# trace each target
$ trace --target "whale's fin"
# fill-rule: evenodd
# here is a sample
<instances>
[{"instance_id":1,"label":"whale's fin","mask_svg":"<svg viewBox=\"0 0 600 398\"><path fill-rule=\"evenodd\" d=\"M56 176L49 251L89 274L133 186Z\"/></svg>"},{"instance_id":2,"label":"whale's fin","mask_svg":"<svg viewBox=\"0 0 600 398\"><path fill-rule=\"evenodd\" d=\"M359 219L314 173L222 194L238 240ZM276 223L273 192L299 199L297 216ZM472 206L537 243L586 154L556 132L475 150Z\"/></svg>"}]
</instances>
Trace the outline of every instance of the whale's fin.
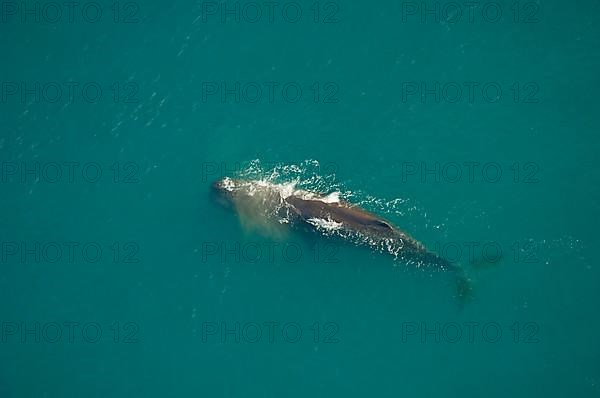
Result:
<instances>
[{"instance_id":1,"label":"whale's fin","mask_svg":"<svg viewBox=\"0 0 600 398\"><path fill-rule=\"evenodd\" d=\"M456 277L455 281L456 287L456 298L458 299L461 309L467 304L471 302L474 298L474 284L472 279L466 275L462 268L458 268L454 271L456 272Z\"/></svg>"},{"instance_id":2,"label":"whale's fin","mask_svg":"<svg viewBox=\"0 0 600 398\"><path fill-rule=\"evenodd\" d=\"M393 227L388 223L382 220L378 219L373 222L373 224L374 224L385 229L392 230L393 230Z\"/></svg>"},{"instance_id":3,"label":"whale's fin","mask_svg":"<svg viewBox=\"0 0 600 398\"><path fill-rule=\"evenodd\" d=\"M451 262L446 259L435 254L434 253L426 252L425 256L429 261L431 263L436 265L440 269L453 276L455 287L455 297L458 301L461 308L472 301L474 298L474 281L466 272L464 267L457 263Z\"/></svg>"},{"instance_id":4,"label":"whale's fin","mask_svg":"<svg viewBox=\"0 0 600 398\"><path fill-rule=\"evenodd\" d=\"M456 295L462 309L463 307L474 299L474 288L475 282L467 273L466 267L458 266L454 266L454 270L456 273ZM492 258L478 257L471 260L468 265L471 270L479 271L491 268L499 265L503 259L501 255L496 258Z\"/></svg>"}]
</instances>

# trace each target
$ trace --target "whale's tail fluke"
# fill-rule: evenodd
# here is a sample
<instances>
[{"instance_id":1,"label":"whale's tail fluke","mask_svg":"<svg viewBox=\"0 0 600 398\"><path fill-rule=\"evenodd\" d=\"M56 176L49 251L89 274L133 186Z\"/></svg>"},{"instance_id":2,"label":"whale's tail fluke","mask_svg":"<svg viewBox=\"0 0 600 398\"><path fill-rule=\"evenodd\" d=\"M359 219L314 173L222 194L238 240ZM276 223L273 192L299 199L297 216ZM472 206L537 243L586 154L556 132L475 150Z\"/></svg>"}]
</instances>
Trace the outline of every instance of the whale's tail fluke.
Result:
<instances>
[{"instance_id":1,"label":"whale's tail fluke","mask_svg":"<svg viewBox=\"0 0 600 398\"><path fill-rule=\"evenodd\" d=\"M455 286L455 291L454 296L458 301L461 307L461 308L473 300L474 296L474 284L472 279L468 276L464 267L458 264L453 263L434 253L427 251L423 253L420 253L419 258L423 261L447 273L452 275Z\"/></svg>"},{"instance_id":2,"label":"whale's tail fluke","mask_svg":"<svg viewBox=\"0 0 600 398\"><path fill-rule=\"evenodd\" d=\"M468 275L466 266L454 266L453 270L456 274L456 285L457 297L462 307L474 299L474 280ZM493 258L479 257L474 258L469 262L468 266L469 271L478 271L496 266L501 263L503 259L502 254Z\"/></svg>"}]
</instances>

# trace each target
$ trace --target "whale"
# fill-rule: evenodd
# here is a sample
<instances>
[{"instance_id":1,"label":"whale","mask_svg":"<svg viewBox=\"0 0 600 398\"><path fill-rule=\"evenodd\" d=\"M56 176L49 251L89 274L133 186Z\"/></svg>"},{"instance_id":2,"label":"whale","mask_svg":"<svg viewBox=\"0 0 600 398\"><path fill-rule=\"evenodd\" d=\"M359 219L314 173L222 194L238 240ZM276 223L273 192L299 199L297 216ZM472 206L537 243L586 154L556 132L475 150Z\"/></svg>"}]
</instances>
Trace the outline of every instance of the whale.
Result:
<instances>
[{"instance_id":1,"label":"whale","mask_svg":"<svg viewBox=\"0 0 600 398\"><path fill-rule=\"evenodd\" d=\"M446 260L435 253L428 250L425 245L389 221L356 205L340 199L334 194L325 194L298 189L292 184L278 184L262 180L246 180L226 177L213 182L211 192L214 199L222 205L236 210L242 214L252 213L253 217L278 223L300 229L307 229L328 236L338 236L388 252L410 264L414 264L418 267L432 267L439 270L454 272L457 276L458 297L464 298L471 295L470 281L464 274L461 267Z\"/></svg>"}]
</instances>

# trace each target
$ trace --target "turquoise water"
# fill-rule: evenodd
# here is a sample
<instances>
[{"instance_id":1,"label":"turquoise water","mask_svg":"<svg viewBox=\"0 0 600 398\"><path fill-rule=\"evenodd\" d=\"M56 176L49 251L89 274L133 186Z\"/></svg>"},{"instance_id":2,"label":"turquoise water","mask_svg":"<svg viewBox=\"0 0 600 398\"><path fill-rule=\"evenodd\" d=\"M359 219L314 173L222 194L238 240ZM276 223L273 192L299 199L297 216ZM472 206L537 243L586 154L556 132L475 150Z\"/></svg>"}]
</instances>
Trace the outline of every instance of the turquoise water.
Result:
<instances>
[{"instance_id":1,"label":"turquoise water","mask_svg":"<svg viewBox=\"0 0 600 398\"><path fill-rule=\"evenodd\" d=\"M239 3L241 12L222 20L219 3L93 3L104 13L94 24L94 8L76 9L71 24L67 12L54 24L47 3L38 3L40 20L4 5L0 27L2 98L1 172L0 397L240 396L546 396L597 396L600 389L597 306L599 273L595 257L599 191L597 90L600 53L597 2L485 3L458 18L447 3L426 3L434 13L422 13L423 3L380 2L376 5L348 1L341 3L279 3L270 23L265 3ZM474 282L472 302L459 305L451 275L413 268L386 254L325 237L263 228L214 203L208 194L212 180L236 173L275 178L326 194L334 192L383 216L441 254L454 255ZM483 247L501 248L502 259L492 261ZM253 23L255 5L261 5L264 18ZM501 10L502 18L494 23L494 10ZM297 8L303 16L292 24Z\"/></svg>"}]
</instances>

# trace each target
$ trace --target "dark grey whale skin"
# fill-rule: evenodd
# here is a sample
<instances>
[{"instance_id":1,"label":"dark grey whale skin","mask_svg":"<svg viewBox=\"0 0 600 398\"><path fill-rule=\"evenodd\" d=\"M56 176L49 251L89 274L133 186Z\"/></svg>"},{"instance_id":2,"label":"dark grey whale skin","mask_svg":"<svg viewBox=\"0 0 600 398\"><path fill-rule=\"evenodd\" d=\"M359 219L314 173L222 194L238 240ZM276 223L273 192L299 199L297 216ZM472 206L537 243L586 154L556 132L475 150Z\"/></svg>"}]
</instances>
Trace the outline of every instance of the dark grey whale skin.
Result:
<instances>
[{"instance_id":1,"label":"dark grey whale skin","mask_svg":"<svg viewBox=\"0 0 600 398\"><path fill-rule=\"evenodd\" d=\"M343 201L331 203L316 199L304 199L298 196L291 195L283 200L287 211L293 215L296 223L300 221L304 226L314 230L316 228L309 220L314 218L329 220L342 224L342 228L347 232L356 233L368 238L375 242L391 241L400 248L399 255L405 259L433 266L443 270L455 270L456 266L426 249L424 245L386 220L371 213L359 207ZM220 203L230 205L233 200L244 200L245 192L233 192L226 189L222 179L213 183L212 188L213 194Z\"/></svg>"},{"instance_id":2,"label":"dark grey whale skin","mask_svg":"<svg viewBox=\"0 0 600 398\"><path fill-rule=\"evenodd\" d=\"M386 220L375 215L361 208L342 201L337 203L328 203L318 200L308 200L293 196L286 198L286 202L292 206L299 218L308 223L308 219L315 218L326 219L342 224L343 228L351 232L356 232L375 241L392 240L401 246L401 254L403 258L414 260L427 264L436 266L445 270L451 270L456 267L446 260L428 251L424 245Z\"/></svg>"},{"instance_id":3,"label":"dark grey whale skin","mask_svg":"<svg viewBox=\"0 0 600 398\"><path fill-rule=\"evenodd\" d=\"M366 211L361 208L344 202L328 203L318 200L308 200L293 196L286 198L286 202L292 206L298 216L305 221L314 218L330 220L342 224L343 228L347 230L357 232L369 237L376 239L402 239L406 249L411 251L418 252L425 250L424 246L419 242L396 228L389 222Z\"/></svg>"}]
</instances>

